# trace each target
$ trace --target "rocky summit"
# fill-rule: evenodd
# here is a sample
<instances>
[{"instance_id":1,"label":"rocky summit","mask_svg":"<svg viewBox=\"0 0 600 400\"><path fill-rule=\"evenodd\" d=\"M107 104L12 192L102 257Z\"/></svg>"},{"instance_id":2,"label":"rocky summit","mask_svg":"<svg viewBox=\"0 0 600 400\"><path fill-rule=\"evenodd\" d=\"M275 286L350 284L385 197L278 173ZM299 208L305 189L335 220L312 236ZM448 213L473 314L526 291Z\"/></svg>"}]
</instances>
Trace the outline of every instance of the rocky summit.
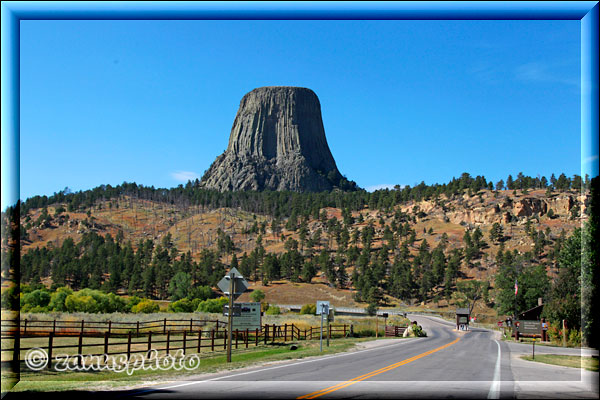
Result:
<instances>
[{"instance_id":1,"label":"rocky summit","mask_svg":"<svg viewBox=\"0 0 600 400\"><path fill-rule=\"evenodd\" d=\"M228 147L213 163L201 179L201 187L223 191L265 190L316 191L327 191L335 188L346 189L355 189L355 184L346 180L339 172L326 140L322 119L319 99L312 90L300 87L274 86L257 88L246 94L242 99L231 130Z\"/></svg>"}]
</instances>

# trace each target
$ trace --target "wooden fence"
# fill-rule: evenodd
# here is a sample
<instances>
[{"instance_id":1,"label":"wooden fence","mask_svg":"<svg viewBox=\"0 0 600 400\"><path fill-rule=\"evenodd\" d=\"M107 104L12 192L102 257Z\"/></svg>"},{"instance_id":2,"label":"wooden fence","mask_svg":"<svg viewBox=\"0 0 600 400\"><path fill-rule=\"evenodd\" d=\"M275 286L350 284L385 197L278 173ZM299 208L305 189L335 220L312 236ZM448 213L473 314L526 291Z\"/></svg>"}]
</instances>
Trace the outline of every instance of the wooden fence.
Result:
<instances>
[{"instance_id":1,"label":"wooden fence","mask_svg":"<svg viewBox=\"0 0 600 400\"><path fill-rule=\"evenodd\" d=\"M388 337L399 337L403 336L404 332L406 331L407 327L395 326L386 326L385 329L385 336Z\"/></svg>"},{"instance_id":2,"label":"wooden fence","mask_svg":"<svg viewBox=\"0 0 600 400\"><path fill-rule=\"evenodd\" d=\"M72 324L59 321L36 321L35 330L32 323L24 323L20 327L15 324L14 329L4 329L4 322L2 332L2 354L11 353L9 357L2 357L2 361L11 361L15 363L22 361L29 350L41 348L46 351L49 367L62 355L76 356L80 365L84 356L93 356L106 357L114 355L125 355L127 361L135 353L147 353L151 350L156 350L159 355L168 355L180 350L187 354L223 350L227 349L227 336L226 323L218 320L165 320L160 321L125 323L104 323L79 321L78 330L74 330ZM253 346L273 344L277 342L318 339L320 335L320 326L301 329L293 324L274 325L265 324L261 329L249 330L235 330L232 334L232 349L246 348ZM353 330L352 325L330 325L329 334L331 338L348 336ZM5 346L4 342L12 340L12 346ZM211 324L210 328L203 328ZM324 337L328 334L324 330Z\"/></svg>"},{"instance_id":3,"label":"wooden fence","mask_svg":"<svg viewBox=\"0 0 600 400\"><path fill-rule=\"evenodd\" d=\"M50 331L55 335L66 336L77 336L81 334L85 334L90 336L97 335L102 336L105 332L116 335L127 335L129 332L138 336L143 333L161 333L166 334L167 331L181 333L185 331L195 331L210 325L214 326L218 329L220 327L225 328L227 323L217 319L213 320L203 319L169 319L165 318L161 320L128 322L96 321L87 321L83 320L75 321L47 320L30 320L26 319L20 320L2 320L2 335L13 335L18 331L25 336L34 336L36 335L47 336Z\"/></svg>"}]
</instances>

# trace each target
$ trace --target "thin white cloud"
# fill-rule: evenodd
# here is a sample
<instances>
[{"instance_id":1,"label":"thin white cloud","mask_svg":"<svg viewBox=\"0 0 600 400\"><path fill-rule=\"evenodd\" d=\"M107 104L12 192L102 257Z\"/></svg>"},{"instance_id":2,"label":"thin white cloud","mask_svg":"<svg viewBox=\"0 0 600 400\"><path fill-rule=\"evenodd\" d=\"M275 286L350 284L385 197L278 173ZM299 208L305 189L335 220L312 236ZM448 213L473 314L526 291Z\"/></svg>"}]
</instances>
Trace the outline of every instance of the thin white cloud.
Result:
<instances>
[{"instance_id":1,"label":"thin white cloud","mask_svg":"<svg viewBox=\"0 0 600 400\"><path fill-rule=\"evenodd\" d=\"M560 83L580 87L580 81L575 79L565 78L559 76L555 73L551 71L551 67L543 63L535 62L531 62L522 65L516 68L515 71L516 79L524 81L541 82Z\"/></svg>"},{"instance_id":2,"label":"thin white cloud","mask_svg":"<svg viewBox=\"0 0 600 400\"><path fill-rule=\"evenodd\" d=\"M200 179L200 175L198 173L189 171L176 171L171 173L171 177L175 180L181 182L186 182L191 180Z\"/></svg>"}]
</instances>

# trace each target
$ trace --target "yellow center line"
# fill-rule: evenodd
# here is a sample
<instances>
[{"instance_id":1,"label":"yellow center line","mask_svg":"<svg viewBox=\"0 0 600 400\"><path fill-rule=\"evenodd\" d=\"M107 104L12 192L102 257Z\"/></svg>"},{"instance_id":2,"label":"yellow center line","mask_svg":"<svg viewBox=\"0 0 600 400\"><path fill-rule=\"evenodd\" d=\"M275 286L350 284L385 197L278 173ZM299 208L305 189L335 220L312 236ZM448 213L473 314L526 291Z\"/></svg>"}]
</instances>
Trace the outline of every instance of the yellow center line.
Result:
<instances>
[{"instance_id":1,"label":"yellow center line","mask_svg":"<svg viewBox=\"0 0 600 400\"><path fill-rule=\"evenodd\" d=\"M450 346L458 342L461 338L458 338L453 341L437 348L428 351L399 362L368 373L326 388L321 390L298 397L296 399L313 399L349 386L377 375L391 370L403 365L407 364L416 360L434 353Z\"/></svg>"}]
</instances>

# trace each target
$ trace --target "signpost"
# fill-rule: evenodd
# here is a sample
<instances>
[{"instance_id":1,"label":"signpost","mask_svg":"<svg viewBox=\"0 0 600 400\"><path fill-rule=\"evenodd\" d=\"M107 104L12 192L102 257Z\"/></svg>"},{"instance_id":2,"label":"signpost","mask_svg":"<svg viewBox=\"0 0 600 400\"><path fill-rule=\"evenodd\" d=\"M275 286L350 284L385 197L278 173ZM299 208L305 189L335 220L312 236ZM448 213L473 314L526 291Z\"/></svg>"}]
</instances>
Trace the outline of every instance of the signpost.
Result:
<instances>
[{"instance_id":1,"label":"signpost","mask_svg":"<svg viewBox=\"0 0 600 400\"><path fill-rule=\"evenodd\" d=\"M317 315L321 314L321 320L320 341L320 350L322 353L323 331L323 319L324 315L328 315L329 313L329 308L330 306L329 301L317 301L316 306L316 313Z\"/></svg>"},{"instance_id":2,"label":"signpost","mask_svg":"<svg viewBox=\"0 0 600 400\"><path fill-rule=\"evenodd\" d=\"M257 329L260 330L261 328L261 304L258 302L251 302L247 303L236 303L236 305L240 310L240 315L234 315L232 330L246 330L253 331Z\"/></svg>"},{"instance_id":3,"label":"signpost","mask_svg":"<svg viewBox=\"0 0 600 400\"><path fill-rule=\"evenodd\" d=\"M229 297L229 304L227 308L228 325L227 340L227 362L231 362L231 350L233 317L237 310L234 308L233 301L243 293L247 289L248 285L247 281L243 277L236 268L231 268L228 274L218 283L218 287Z\"/></svg>"}]
</instances>

